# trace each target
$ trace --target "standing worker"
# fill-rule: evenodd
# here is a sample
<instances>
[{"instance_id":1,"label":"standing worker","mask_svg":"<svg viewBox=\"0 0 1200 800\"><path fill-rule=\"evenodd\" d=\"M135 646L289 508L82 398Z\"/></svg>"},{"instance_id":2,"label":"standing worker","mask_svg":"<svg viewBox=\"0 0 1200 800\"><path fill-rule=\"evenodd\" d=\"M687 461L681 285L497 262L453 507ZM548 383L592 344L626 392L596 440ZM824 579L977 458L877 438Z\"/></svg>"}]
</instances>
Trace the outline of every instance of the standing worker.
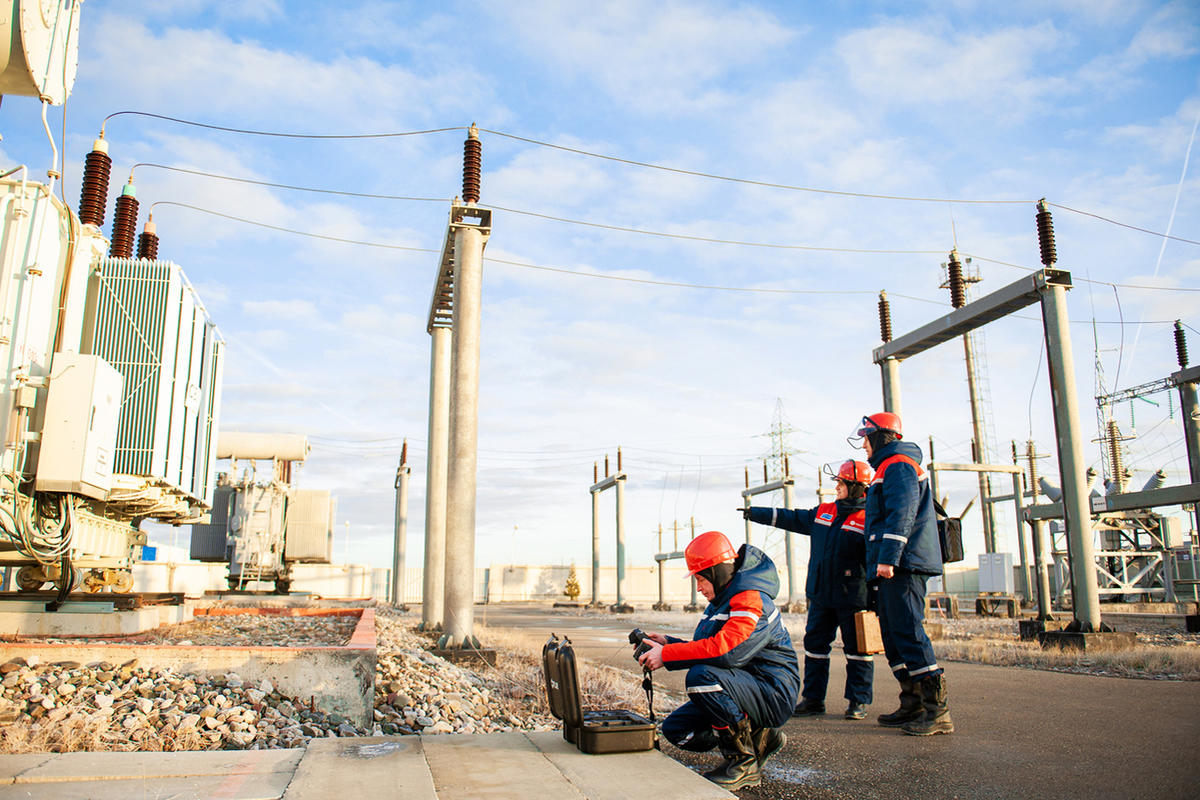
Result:
<instances>
[{"instance_id":1,"label":"standing worker","mask_svg":"<svg viewBox=\"0 0 1200 800\"><path fill-rule=\"evenodd\" d=\"M719 747L724 763L704 776L730 791L761 783L760 767L787 742L781 730L795 704L800 682L797 656L773 600L780 588L776 567L764 552L746 543L736 550L722 533L710 530L693 539L685 550L685 561L699 591L709 602L690 642L658 633L647 633L643 642L650 648L638 658L645 668L687 669L685 684L690 699L667 717L662 724L663 736L680 749L703 752Z\"/></svg>"},{"instance_id":2,"label":"standing worker","mask_svg":"<svg viewBox=\"0 0 1200 800\"><path fill-rule=\"evenodd\" d=\"M903 440L900 416L883 411L862 418L847 441L865 450L875 473L866 498L866 552L868 568L878 586L878 609L886 657L900 685L900 709L877 719L883 727L900 727L910 735L951 734L955 728L948 712L946 680L923 626L927 578L944 572L934 504L928 476L919 464L923 454L917 445Z\"/></svg>"},{"instance_id":3,"label":"standing worker","mask_svg":"<svg viewBox=\"0 0 1200 800\"><path fill-rule=\"evenodd\" d=\"M853 720L863 719L872 700L873 657L861 652L855 635L854 614L867 608L866 555L864 535L865 499L872 471L866 462L847 460L835 472L827 464L824 471L836 479L836 502L819 504L816 508L796 510L762 507L742 508L743 516L750 521L810 536L811 544L805 593L809 604L804 639L804 677L801 702L794 710L795 716L817 716L825 714L825 696L829 678L831 646L839 628L847 661L844 696L849 702L843 717Z\"/></svg>"}]
</instances>

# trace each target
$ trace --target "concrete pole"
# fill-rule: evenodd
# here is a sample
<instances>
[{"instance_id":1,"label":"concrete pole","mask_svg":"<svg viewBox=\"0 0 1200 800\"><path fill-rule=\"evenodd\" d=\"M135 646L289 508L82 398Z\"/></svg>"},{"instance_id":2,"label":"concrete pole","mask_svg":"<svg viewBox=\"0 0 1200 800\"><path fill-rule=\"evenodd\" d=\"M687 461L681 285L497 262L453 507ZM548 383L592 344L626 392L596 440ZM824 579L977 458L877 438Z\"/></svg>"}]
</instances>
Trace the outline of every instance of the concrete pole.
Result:
<instances>
[{"instance_id":1,"label":"concrete pole","mask_svg":"<svg viewBox=\"0 0 1200 800\"><path fill-rule=\"evenodd\" d=\"M429 401L428 443L425 509L425 531L422 588L422 630L439 630L443 625L446 522L449 433L449 395L451 371L451 328L434 326L431 331L431 363Z\"/></svg>"},{"instance_id":2,"label":"concrete pole","mask_svg":"<svg viewBox=\"0 0 1200 800\"><path fill-rule=\"evenodd\" d=\"M936 502L941 503L941 498L939 494L939 489L937 477L937 472L931 466L929 471L930 487L933 497ZM936 462L934 451L934 441L931 435L928 440L928 463L931 465Z\"/></svg>"},{"instance_id":3,"label":"concrete pole","mask_svg":"<svg viewBox=\"0 0 1200 800\"><path fill-rule=\"evenodd\" d=\"M1193 383L1182 383L1178 386L1181 405L1181 411L1188 461L1190 481L1194 483L1200 482L1200 404L1197 397L1197 385ZM1193 504L1194 529L1200 536L1200 503Z\"/></svg>"},{"instance_id":4,"label":"concrete pole","mask_svg":"<svg viewBox=\"0 0 1200 800\"><path fill-rule=\"evenodd\" d=\"M796 593L796 576L793 541L794 535L789 531L784 531L787 576L788 580L788 605L790 611L794 611L799 602ZM784 509L793 509L794 499L794 482L789 478L785 478L783 490Z\"/></svg>"},{"instance_id":5,"label":"concrete pole","mask_svg":"<svg viewBox=\"0 0 1200 800\"><path fill-rule=\"evenodd\" d=\"M974 446L972 455L975 463L980 464L989 463L983 429L982 410L976 376L973 348L970 334L965 334L963 340L972 422ZM980 472L977 476L979 485L980 503L985 549L986 554L995 552L995 534L993 510L990 501L990 480L988 474Z\"/></svg>"},{"instance_id":6,"label":"concrete pole","mask_svg":"<svg viewBox=\"0 0 1200 800\"><path fill-rule=\"evenodd\" d=\"M1037 586L1038 619L1045 620L1051 619L1050 584L1048 567L1050 556L1046 533L1046 523L1042 520L1031 521L1033 555ZM1029 464L1029 478L1031 489L1031 503L1036 503L1039 487L1039 481L1034 444L1031 440L1026 443L1026 454Z\"/></svg>"},{"instance_id":7,"label":"concrete pole","mask_svg":"<svg viewBox=\"0 0 1200 800\"><path fill-rule=\"evenodd\" d=\"M1033 602L1033 589L1031 572L1026 545L1024 531L1021 522L1021 512L1023 504L1024 484L1023 473L1012 473L1012 480L1017 541L1021 568L1024 598L1026 602ZM1014 464L1015 462L1015 445L1014 447Z\"/></svg>"},{"instance_id":8,"label":"concrete pole","mask_svg":"<svg viewBox=\"0 0 1200 800\"><path fill-rule=\"evenodd\" d=\"M600 595L600 546L598 509L599 503L599 492L592 490L591 496L592 540L592 606L601 606Z\"/></svg>"},{"instance_id":9,"label":"concrete pole","mask_svg":"<svg viewBox=\"0 0 1200 800\"><path fill-rule=\"evenodd\" d=\"M403 606L405 581L408 493L408 485L411 468L403 462L398 467L395 484L396 492L394 526L391 602L393 606Z\"/></svg>"},{"instance_id":10,"label":"concrete pole","mask_svg":"<svg viewBox=\"0 0 1200 800\"><path fill-rule=\"evenodd\" d=\"M695 579L689 576L690 590L690 606L695 609L698 605L697 590ZM691 535L691 539L694 540L695 536L695 521L693 516L689 520ZM685 562L685 569L686 567L686 560Z\"/></svg>"},{"instance_id":11,"label":"concrete pole","mask_svg":"<svg viewBox=\"0 0 1200 800\"><path fill-rule=\"evenodd\" d=\"M665 581L664 570L665 560L659 560L655 562L658 569L658 602L660 607L665 604ZM659 522L657 535L658 547L657 554L663 554L662 539L662 526Z\"/></svg>"},{"instance_id":12,"label":"concrete pole","mask_svg":"<svg viewBox=\"0 0 1200 800\"><path fill-rule=\"evenodd\" d=\"M616 605L619 610L626 605L623 592L623 585L625 577L625 541L624 518L624 503L625 475L618 474L615 481L616 489L616 544L617 568Z\"/></svg>"},{"instance_id":13,"label":"concrete pole","mask_svg":"<svg viewBox=\"0 0 1200 800\"><path fill-rule=\"evenodd\" d=\"M1101 623L1093 535L1082 444L1082 435L1075 388L1074 365L1066 302L1066 289L1059 284L1042 288L1041 297L1050 386L1052 395L1061 480L1064 517L1070 549L1074 617L1082 633L1100 631Z\"/></svg>"},{"instance_id":14,"label":"concrete pole","mask_svg":"<svg viewBox=\"0 0 1200 800\"><path fill-rule=\"evenodd\" d=\"M899 361L892 356L880 363L884 411L902 416L901 407L901 397L899 367Z\"/></svg>"},{"instance_id":15,"label":"concrete pole","mask_svg":"<svg viewBox=\"0 0 1200 800\"><path fill-rule=\"evenodd\" d=\"M473 620L479 369L483 238L481 230L463 225L455 231L455 266L451 384L451 426L446 523L446 569L444 634L440 644L444 649L477 646L473 634Z\"/></svg>"}]
</instances>

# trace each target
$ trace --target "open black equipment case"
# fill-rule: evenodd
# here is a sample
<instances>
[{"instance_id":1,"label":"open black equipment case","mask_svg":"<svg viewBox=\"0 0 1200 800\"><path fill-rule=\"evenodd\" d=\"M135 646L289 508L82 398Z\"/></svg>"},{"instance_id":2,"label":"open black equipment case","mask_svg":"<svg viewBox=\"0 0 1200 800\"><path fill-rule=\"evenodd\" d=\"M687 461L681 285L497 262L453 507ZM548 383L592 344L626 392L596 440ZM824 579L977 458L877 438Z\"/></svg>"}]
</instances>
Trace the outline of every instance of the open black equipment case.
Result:
<instances>
[{"instance_id":1,"label":"open black equipment case","mask_svg":"<svg viewBox=\"0 0 1200 800\"><path fill-rule=\"evenodd\" d=\"M652 721L635 712L622 709L584 711L581 704L575 655L570 640L565 637L560 641L553 633L542 649L543 667L549 703L552 714L563 721L563 738L585 753L596 754L634 752L653 749L656 745L656 726Z\"/></svg>"}]
</instances>

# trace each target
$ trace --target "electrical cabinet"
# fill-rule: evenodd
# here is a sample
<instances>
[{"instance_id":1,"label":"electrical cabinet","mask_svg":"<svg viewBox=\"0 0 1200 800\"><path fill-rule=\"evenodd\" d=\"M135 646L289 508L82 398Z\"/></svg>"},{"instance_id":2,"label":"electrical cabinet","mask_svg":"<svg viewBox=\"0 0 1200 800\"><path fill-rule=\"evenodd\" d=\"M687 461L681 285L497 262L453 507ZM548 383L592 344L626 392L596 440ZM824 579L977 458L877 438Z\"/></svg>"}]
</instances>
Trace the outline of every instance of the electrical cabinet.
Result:
<instances>
[{"instance_id":1,"label":"electrical cabinet","mask_svg":"<svg viewBox=\"0 0 1200 800\"><path fill-rule=\"evenodd\" d=\"M986 553L979 555L979 592L984 593L997 593L1009 595L1014 594L1014 585L1013 558L1011 553Z\"/></svg>"},{"instance_id":2,"label":"electrical cabinet","mask_svg":"<svg viewBox=\"0 0 1200 800\"><path fill-rule=\"evenodd\" d=\"M206 562L222 562L227 560L228 556L227 548L229 511L235 489L228 485L219 485L214 489L212 506L209 523L198 523L193 525L189 549L190 558Z\"/></svg>"},{"instance_id":3,"label":"electrical cabinet","mask_svg":"<svg viewBox=\"0 0 1200 800\"><path fill-rule=\"evenodd\" d=\"M50 374L35 485L37 490L76 493L104 501L112 487L115 448L124 380L120 373L99 356L62 352L54 355Z\"/></svg>"}]
</instances>

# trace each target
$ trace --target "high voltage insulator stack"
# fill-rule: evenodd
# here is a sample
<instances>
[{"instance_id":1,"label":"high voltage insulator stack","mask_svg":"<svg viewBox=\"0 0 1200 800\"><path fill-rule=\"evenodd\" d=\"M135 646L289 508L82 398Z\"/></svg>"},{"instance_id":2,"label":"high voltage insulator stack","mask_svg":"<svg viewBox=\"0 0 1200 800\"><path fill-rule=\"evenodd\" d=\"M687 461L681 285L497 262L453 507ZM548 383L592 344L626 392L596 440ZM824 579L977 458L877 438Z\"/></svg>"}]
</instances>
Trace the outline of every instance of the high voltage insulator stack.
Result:
<instances>
[{"instance_id":1,"label":"high voltage insulator stack","mask_svg":"<svg viewBox=\"0 0 1200 800\"><path fill-rule=\"evenodd\" d=\"M948 266L948 283L951 294L952 306L956 308L961 308L966 304L965 295L965 284L962 265L956 249L950 252Z\"/></svg>"},{"instance_id":2,"label":"high voltage insulator stack","mask_svg":"<svg viewBox=\"0 0 1200 800\"><path fill-rule=\"evenodd\" d=\"M110 249L110 256L120 258L131 258L133 253L138 207L135 186L131 182L126 184L117 200L114 215Z\"/></svg>"},{"instance_id":3,"label":"high voltage insulator stack","mask_svg":"<svg viewBox=\"0 0 1200 800\"><path fill-rule=\"evenodd\" d=\"M1052 216L1046 200L1042 198L1037 205L1038 211L1036 215L1036 220L1042 265L1049 267L1056 263L1057 259Z\"/></svg>"},{"instance_id":4,"label":"high voltage insulator stack","mask_svg":"<svg viewBox=\"0 0 1200 800\"><path fill-rule=\"evenodd\" d=\"M159 238L156 234L156 227L151 214L148 218L145 224L143 233L138 237L138 243L137 258L142 259L156 260L158 256Z\"/></svg>"},{"instance_id":5,"label":"high voltage insulator stack","mask_svg":"<svg viewBox=\"0 0 1200 800\"><path fill-rule=\"evenodd\" d=\"M889 301L887 299L886 291L881 291L879 297L878 308L881 340L886 343L891 341L893 337L891 314Z\"/></svg>"},{"instance_id":6,"label":"high voltage insulator stack","mask_svg":"<svg viewBox=\"0 0 1200 800\"><path fill-rule=\"evenodd\" d=\"M464 158L462 195L463 201L469 204L478 202L480 197L481 181L481 142L479 138L477 125L473 123L469 130L468 137L464 143Z\"/></svg>"},{"instance_id":7,"label":"high voltage insulator stack","mask_svg":"<svg viewBox=\"0 0 1200 800\"><path fill-rule=\"evenodd\" d=\"M1176 320L1174 324L1174 338L1178 364L1181 369L1187 367L1188 363L1188 356L1186 340L1182 325L1180 320Z\"/></svg>"},{"instance_id":8,"label":"high voltage insulator stack","mask_svg":"<svg viewBox=\"0 0 1200 800\"><path fill-rule=\"evenodd\" d=\"M107 143L102 137L94 141L93 150L86 155L79 207L79 216L81 223L101 227L104 221L108 187L112 163L108 151Z\"/></svg>"}]
</instances>

